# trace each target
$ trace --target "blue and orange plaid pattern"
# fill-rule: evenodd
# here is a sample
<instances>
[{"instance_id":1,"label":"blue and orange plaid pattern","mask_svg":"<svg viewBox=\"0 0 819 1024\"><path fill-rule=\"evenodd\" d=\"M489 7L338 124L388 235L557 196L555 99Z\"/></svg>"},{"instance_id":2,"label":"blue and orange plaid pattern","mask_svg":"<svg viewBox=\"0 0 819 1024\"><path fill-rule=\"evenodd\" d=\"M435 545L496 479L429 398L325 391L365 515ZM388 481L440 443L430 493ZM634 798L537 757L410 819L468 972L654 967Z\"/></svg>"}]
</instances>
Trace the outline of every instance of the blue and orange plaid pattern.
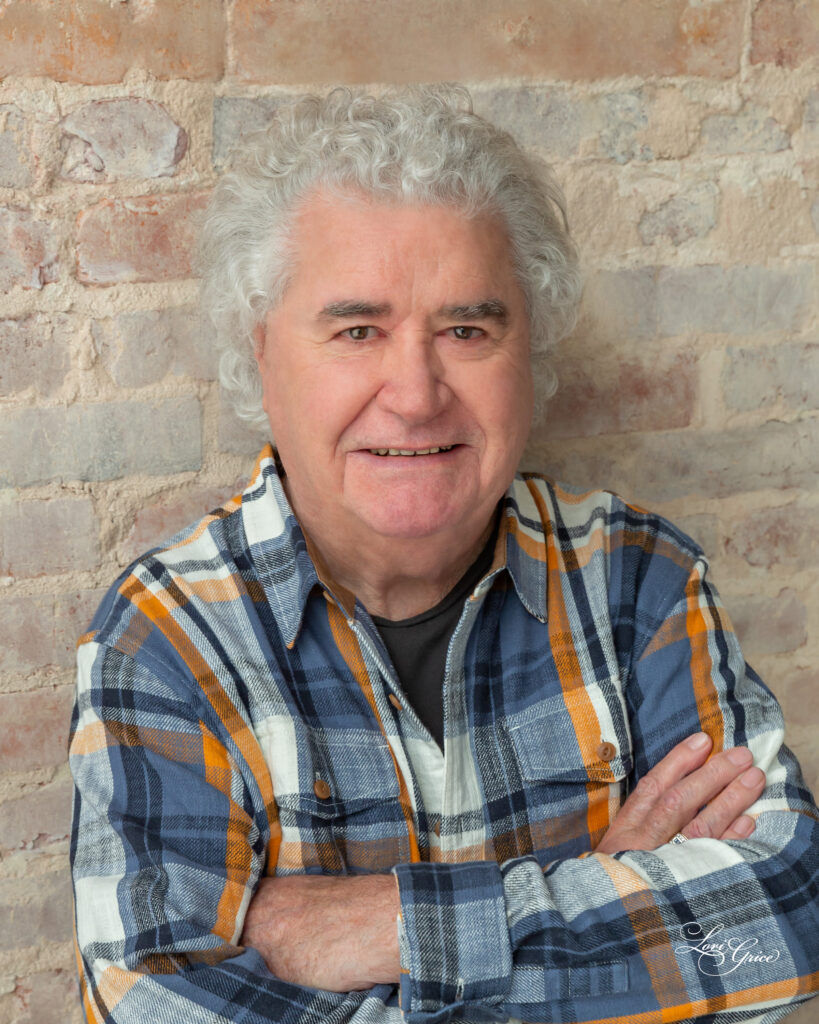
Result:
<instances>
[{"instance_id":1,"label":"blue and orange plaid pattern","mask_svg":"<svg viewBox=\"0 0 819 1024\"><path fill-rule=\"evenodd\" d=\"M72 846L78 962L86 1017L91 1022L217 1024L222 1021L379 1024L504 1020L654 1024L703 1017L715 1024L777 1020L819 988L819 813L786 746L778 703L744 661L699 549L671 525L604 492L576 495L536 475L518 476L505 497L493 567L468 600L450 645L444 687L445 753L441 752L407 703L367 610L329 579L289 508L270 447L265 449L247 491L126 570L104 600L78 650L78 689L69 750L76 788ZM257 951L239 946L245 911L263 874L393 872L400 888L401 985L345 994L303 988L272 977ZM609 856L593 852L631 787L677 742L703 728L717 749L748 744L769 785L753 809L757 830L745 841L698 840Z\"/></svg>"}]
</instances>

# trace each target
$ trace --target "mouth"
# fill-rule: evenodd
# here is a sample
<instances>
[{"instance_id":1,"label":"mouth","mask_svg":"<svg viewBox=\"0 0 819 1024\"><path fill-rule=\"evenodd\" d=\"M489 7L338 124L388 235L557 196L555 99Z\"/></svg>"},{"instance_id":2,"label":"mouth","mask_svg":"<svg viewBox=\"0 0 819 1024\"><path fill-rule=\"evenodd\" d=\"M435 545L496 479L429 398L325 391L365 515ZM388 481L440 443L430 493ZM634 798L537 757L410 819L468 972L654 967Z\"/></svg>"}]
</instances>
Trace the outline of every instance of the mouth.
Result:
<instances>
[{"instance_id":1,"label":"mouth","mask_svg":"<svg viewBox=\"0 0 819 1024\"><path fill-rule=\"evenodd\" d=\"M373 455L385 457L390 456L413 457L443 453L450 451L455 447L455 444L445 445L419 449L377 448L366 449Z\"/></svg>"}]
</instances>

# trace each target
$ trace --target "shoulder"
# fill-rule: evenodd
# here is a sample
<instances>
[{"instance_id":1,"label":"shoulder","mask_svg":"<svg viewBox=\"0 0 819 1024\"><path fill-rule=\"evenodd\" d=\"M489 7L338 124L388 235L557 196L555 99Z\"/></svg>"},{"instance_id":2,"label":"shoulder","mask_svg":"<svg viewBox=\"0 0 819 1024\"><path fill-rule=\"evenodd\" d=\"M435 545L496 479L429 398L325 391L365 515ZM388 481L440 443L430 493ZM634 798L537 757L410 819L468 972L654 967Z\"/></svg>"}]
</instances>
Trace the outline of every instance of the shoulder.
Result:
<instances>
[{"instance_id":1,"label":"shoulder","mask_svg":"<svg viewBox=\"0 0 819 1024\"><path fill-rule=\"evenodd\" d=\"M691 567L704 557L701 547L681 529L664 516L639 506L606 489L578 489L539 473L524 472L517 475L509 492L523 517L540 528L559 553L581 557L586 563L595 551L609 558L660 556Z\"/></svg>"}]
</instances>

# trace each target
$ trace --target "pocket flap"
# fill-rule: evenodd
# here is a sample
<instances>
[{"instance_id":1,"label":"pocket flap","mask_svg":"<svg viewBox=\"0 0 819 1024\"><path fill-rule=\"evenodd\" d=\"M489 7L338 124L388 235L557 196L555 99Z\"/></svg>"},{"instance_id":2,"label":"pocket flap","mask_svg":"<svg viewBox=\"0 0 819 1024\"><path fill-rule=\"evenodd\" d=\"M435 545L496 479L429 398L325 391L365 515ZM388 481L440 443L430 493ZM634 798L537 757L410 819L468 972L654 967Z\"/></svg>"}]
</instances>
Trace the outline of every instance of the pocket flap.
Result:
<instances>
[{"instance_id":1,"label":"pocket flap","mask_svg":"<svg viewBox=\"0 0 819 1024\"><path fill-rule=\"evenodd\" d=\"M625 778L632 769L633 763L630 730L618 678L607 682L551 696L507 718L507 726L523 777L529 781L545 780L614 782Z\"/></svg>"}]
</instances>

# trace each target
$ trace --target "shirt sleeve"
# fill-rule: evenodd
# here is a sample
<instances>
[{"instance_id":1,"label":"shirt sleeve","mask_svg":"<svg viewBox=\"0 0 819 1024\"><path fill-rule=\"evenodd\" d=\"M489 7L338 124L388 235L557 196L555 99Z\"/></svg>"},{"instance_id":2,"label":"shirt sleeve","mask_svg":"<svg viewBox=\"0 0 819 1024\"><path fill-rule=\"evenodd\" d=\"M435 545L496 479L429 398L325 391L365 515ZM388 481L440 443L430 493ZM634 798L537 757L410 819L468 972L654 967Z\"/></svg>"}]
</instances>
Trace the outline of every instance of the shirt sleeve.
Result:
<instances>
[{"instance_id":1,"label":"shirt sleeve","mask_svg":"<svg viewBox=\"0 0 819 1024\"><path fill-rule=\"evenodd\" d=\"M73 715L69 753L75 788L71 852L75 899L75 934L85 1017L96 1024L218 1024L229 1021L256 1022L394 1024L402 1019L389 985L363 992L340 994L292 985L273 976L256 950L238 945L248 904L263 871L270 827L249 774L214 723L202 701L169 673L154 672L117 649L90 641L80 646L77 697Z\"/></svg>"},{"instance_id":2,"label":"shirt sleeve","mask_svg":"<svg viewBox=\"0 0 819 1024\"><path fill-rule=\"evenodd\" d=\"M402 864L395 868L400 893L401 1005L409 1024L428 1024L466 1015L469 1019L654 1024L705 1017L712 1023L777 1021L819 988L819 813L784 738L782 713L774 697L744 661L727 618L700 558L679 594L669 596L661 613L638 604L637 620L649 624L638 641L626 689L635 759L634 783L667 753L669 730L679 739L702 728L712 736L716 750L746 744L767 776L767 787L751 811L757 827L747 840L697 839L648 851L626 851L612 856L593 853L540 865L530 856L498 864Z\"/></svg>"}]
</instances>

